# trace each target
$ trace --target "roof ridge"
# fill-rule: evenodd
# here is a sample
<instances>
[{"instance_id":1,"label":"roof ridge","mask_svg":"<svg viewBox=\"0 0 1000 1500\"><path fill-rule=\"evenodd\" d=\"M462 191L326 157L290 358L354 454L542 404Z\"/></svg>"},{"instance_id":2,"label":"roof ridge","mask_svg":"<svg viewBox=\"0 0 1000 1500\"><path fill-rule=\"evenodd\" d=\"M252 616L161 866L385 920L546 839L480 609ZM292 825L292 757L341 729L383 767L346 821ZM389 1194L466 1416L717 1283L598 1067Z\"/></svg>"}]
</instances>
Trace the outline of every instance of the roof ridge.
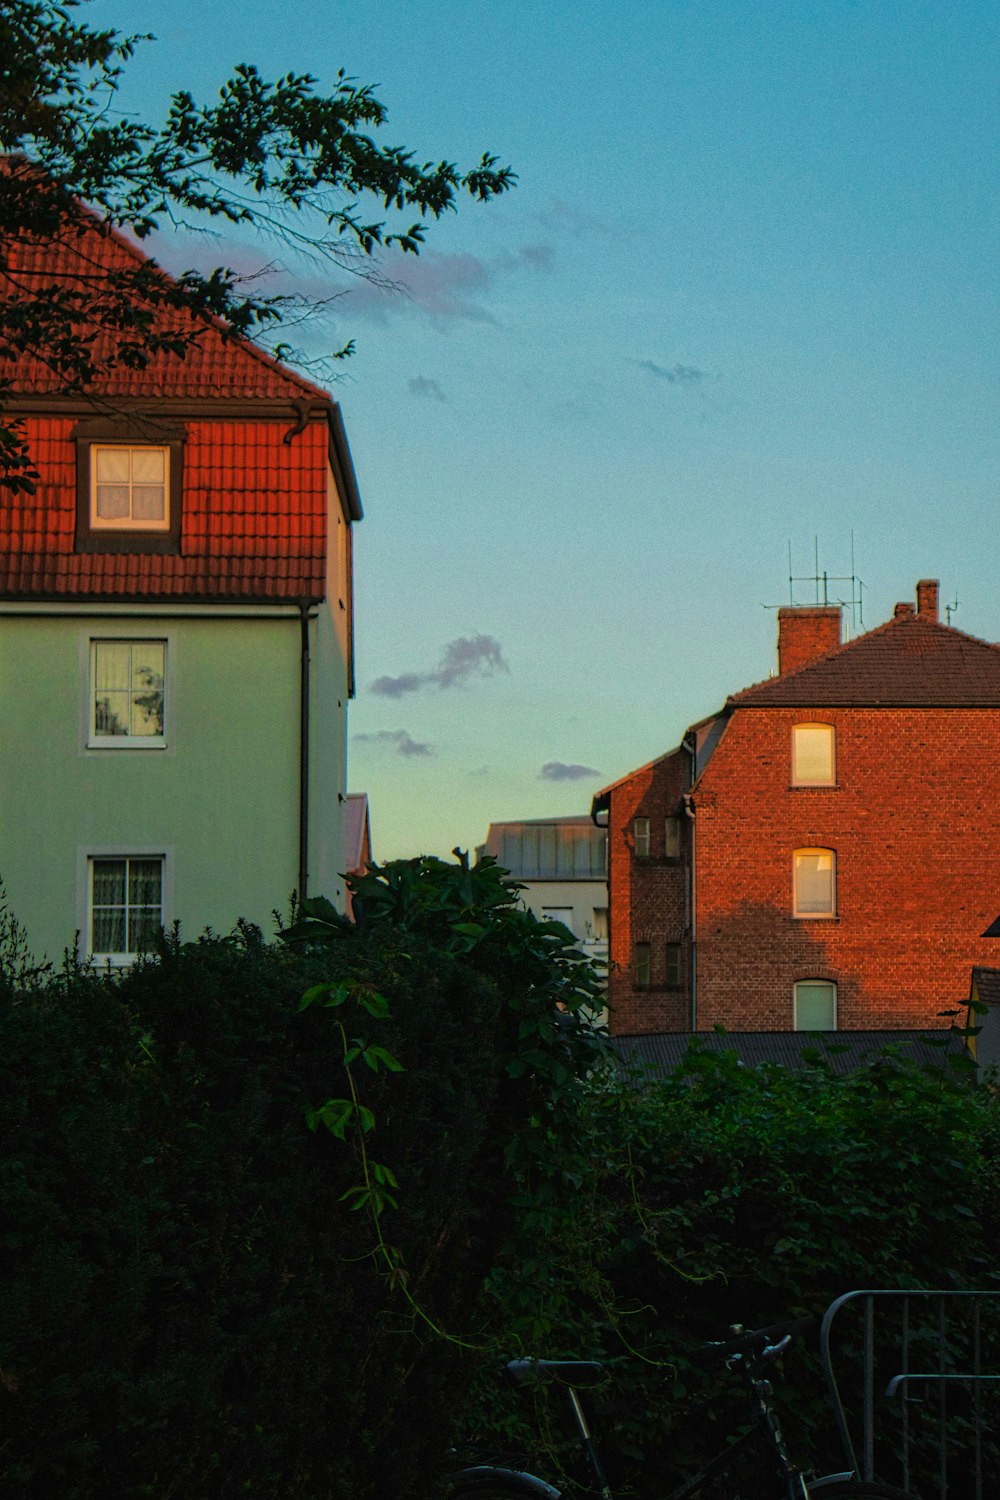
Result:
<instances>
[{"instance_id":1,"label":"roof ridge","mask_svg":"<svg viewBox=\"0 0 1000 1500\"><path fill-rule=\"evenodd\" d=\"M322 387L307 379L259 346L250 338L231 329L221 317L209 310L181 309L181 315L196 323L200 321L217 332L223 340L227 351L235 350L252 358L283 379L296 386L305 394L329 407L336 405L332 395ZM83 232L95 233L110 240L138 264L150 264L173 286L180 286L179 277L168 270L153 255L149 254L118 227L102 219L95 207L74 196L72 200L87 225L76 225ZM43 250L52 246L58 256L61 236L24 235L23 242ZM71 227L72 221L67 219L67 227Z\"/></svg>"}]
</instances>

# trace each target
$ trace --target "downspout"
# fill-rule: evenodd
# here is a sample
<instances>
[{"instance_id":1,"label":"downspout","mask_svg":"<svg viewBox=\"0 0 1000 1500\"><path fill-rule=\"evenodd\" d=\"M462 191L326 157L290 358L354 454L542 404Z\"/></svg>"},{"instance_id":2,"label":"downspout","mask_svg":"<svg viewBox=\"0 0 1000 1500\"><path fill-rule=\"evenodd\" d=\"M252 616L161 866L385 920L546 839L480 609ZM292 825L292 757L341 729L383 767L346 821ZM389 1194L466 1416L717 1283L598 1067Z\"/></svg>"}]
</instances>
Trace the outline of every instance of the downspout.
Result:
<instances>
[{"instance_id":1,"label":"downspout","mask_svg":"<svg viewBox=\"0 0 1000 1500\"><path fill-rule=\"evenodd\" d=\"M310 724L310 664L309 605L300 601L300 713L299 736L299 834L298 867L298 904L300 908L308 896L309 840L309 746Z\"/></svg>"},{"instance_id":2,"label":"downspout","mask_svg":"<svg viewBox=\"0 0 1000 1500\"><path fill-rule=\"evenodd\" d=\"M689 872L690 908L690 928L691 934L689 948L690 955L689 976L689 1025L692 1033L697 1031L697 972L696 871L696 826L695 809L689 792L683 796L684 811L690 821L690 859ZM689 786L694 784L697 766L695 744L686 739L682 743L690 758L690 775Z\"/></svg>"}]
</instances>

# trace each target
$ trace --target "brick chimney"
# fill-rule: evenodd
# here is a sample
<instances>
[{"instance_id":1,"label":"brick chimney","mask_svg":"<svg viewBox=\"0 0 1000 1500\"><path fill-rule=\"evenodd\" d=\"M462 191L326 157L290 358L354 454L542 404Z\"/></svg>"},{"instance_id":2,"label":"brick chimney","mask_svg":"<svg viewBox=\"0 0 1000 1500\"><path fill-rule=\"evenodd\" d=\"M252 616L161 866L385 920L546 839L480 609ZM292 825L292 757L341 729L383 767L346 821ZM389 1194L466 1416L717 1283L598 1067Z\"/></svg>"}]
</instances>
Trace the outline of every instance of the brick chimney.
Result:
<instances>
[{"instance_id":1,"label":"brick chimney","mask_svg":"<svg viewBox=\"0 0 1000 1500\"><path fill-rule=\"evenodd\" d=\"M939 580L923 579L918 582L916 587L917 613L918 617L935 622L939 621Z\"/></svg>"},{"instance_id":2,"label":"brick chimney","mask_svg":"<svg viewBox=\"0 0 1000 1500\"><path fill-rule=\"evenodd\" d=\"M896 602L894 609L894 619L907 618L913 618L916 612L914 605L907 601Z\"/></svg>"},{"instance_id":3,"label":"brick chimney","mask_svg":"<svg viewBox=\"0 0 1000 1500\"><path fill-rule=\"evenodd\" d=\"M839 606L785 607L778 610L778 647L779 675L784 675L841 646L841 607Z\"/></svg>"}]
</instances>

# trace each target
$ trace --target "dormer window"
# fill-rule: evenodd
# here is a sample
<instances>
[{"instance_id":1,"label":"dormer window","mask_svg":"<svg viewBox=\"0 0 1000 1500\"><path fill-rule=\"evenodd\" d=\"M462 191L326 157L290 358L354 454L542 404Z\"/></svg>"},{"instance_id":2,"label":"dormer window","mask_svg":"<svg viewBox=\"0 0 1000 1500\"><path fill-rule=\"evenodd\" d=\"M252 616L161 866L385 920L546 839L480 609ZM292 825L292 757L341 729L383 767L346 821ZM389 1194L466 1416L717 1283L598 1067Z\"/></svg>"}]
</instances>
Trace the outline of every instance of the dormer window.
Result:
<instances>
[{"instance_id":1,"label":"dormer window","mask_svg":"<svg viewBox=\"0 0 1000 1500\"><path fill-rule=\"evenodd\" d=\"M147 417L96 418L76 424L78 496L76 538L76 552L180 553L182 476L185 429Z\"/></svg>"},{"instance_id":2,"label":"dormer window","mask_svg":"<svg viewBox=\"0 0 1000 1500\"><path fill-rule=\"evenodd\" d=\"M802 723L794 725L792 733L792 786L831 786L835 784L835 731L833 725L821 723Z\"/></svg>"},{"instance_id":3,"label":"dormer window","mask_svg":"<svg viewBox=\"0 0 1000 1500\"><path fill-rule=\"evenodd\" d=\"M169 528L169 477L170 455L168 446L95 445L91 445L90 526L95 530L166 532Z\"/></svg>"}]
</instances>

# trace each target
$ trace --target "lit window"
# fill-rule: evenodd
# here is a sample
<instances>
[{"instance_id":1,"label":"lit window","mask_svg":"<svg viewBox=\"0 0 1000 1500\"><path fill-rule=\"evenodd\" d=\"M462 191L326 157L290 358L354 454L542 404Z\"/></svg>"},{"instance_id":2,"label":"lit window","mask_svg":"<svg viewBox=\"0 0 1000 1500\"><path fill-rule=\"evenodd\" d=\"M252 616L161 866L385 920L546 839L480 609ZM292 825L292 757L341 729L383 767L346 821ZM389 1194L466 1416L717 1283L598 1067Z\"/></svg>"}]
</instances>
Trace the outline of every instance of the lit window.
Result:
<instances>
[{"instance_id":1,"label":"lit window","mask_svg":"<svg viewBox=\"0 0 1000 1500\"><path fill-rule=\"evenodd\" d=\"M833 982L814 980L796 982L793 993L794 1027L795 1031L836 1031L836 1009L837 987Z\"/></svg>"},{"instance_id":2,"label":"lit window","mask_svg":"<svg viewBox=\"0 0 1000 1500\"><path fill-rule=\"evenodd\" d=\"M644 990L649 989L651 980L651 948L649 942L637 942L634 949L634 987L638 990Z\"/></svg>"},{"instance_id":3,"label":"lit window","mask_svg":"<svg viewBox=\"0 0 1000 1500\"><path fill-rule=\"evenodd\" d=\"M792 735L792 784L797 786L820 785L833 785L835 781L835 731L833 725L816 723L805 723L794 725Z\"/></svg>"},{"instance_id":4,"label":"lit window","mask_svg":"<svg viewBox=\"0 0 1000 1500\"><path fill-rule=\"evenodd\" d=\"M827 849L802 849L795 851L793 859L793 914L798 917L833 917L836 913L836 859L834 851Z\"/></svg>"},{"instance_id":5,"label":"lit window","mask_svg":"<svg viewBox=\"0 0 1000 1500\"><path fill-rule=\"evenodd\" d=\"M166 531L169 527L169 449L165 447L92 444L91 449L91 491L90 524L94 530Z\"/></svg>"},{"instance_id":6,"label":"lit window","mask_svg":"<svg viewBox=\"0 0 1000 1500\"><path fill-rule=\"evenodd\" d=\"M125 962L150 949L163 923L163 856L122 857L93 857L89 861L89 952L95 959Z\"/></svg>"},{"instance_id":7,"label":"lit window","mask_svg":"<svg viewBox=\"0 0 1000 1500\"><path fill-rule=\"evenodd\" d=\"M673 942L666 945L666 980L667 988L673 990L682 988L682 947L680 943Z\"/></svg>"},{"instance_id":8,"label":"lit window","mask_svg":"<svg viewBox=\"0 0 1000 1500\"><path fill-rule=\"evenodd\" d=\"M91 680L89 742L92 746L156 748L164 745L166 643L161 640L93 640L91 644Z\"/></svg>"},{"instance_id":9,"label":"lit window","mask_svg":"<svg viewBox=\"0 0 1000 1500\"><path fill-rule=\"evenodd\" d=\"M648 817L635 817L633 826L634 838L634 853L638 856L648 856L650 852L650 821Z\"/></svg>"}]
</instances>

